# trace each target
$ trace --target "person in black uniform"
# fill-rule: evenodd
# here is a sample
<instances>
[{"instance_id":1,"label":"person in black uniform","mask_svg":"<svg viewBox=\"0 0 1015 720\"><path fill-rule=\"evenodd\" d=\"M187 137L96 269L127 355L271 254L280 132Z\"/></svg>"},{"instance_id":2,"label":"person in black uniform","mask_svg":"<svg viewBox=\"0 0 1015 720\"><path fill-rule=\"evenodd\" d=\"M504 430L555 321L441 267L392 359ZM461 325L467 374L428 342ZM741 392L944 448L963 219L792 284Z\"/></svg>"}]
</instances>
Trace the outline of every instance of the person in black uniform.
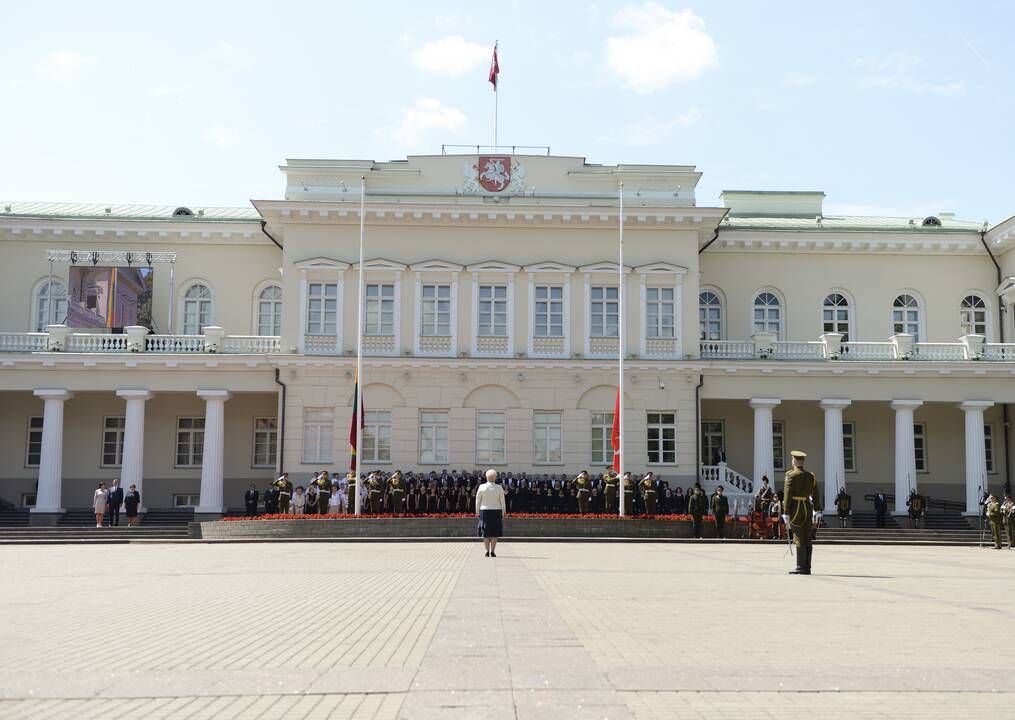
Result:
<instances>
[{"instance_id":1,"label":"person in black uniform","mask_svg":"<svg viewBox=\"0 0 1015 720\"><path fill-rule=\"evenodd\" d=\"M119 520L120 508L124 499L124 492L120 485L119 479L115 478L112 483L107 496L107 514L108 522L110 527L118 526Z\"/></svg>"},{"instance_id":2,"label":"person in black uniform","mask_svg":"<svg viewBox=\"0 0 1015 720\"><path fill-rule=\"evenodd\" d=\"M244 500L246 515L251 517L257 515L257 507L260 496L258 491L257 491L254 483L251 483L244 496Z\"/></svg>"},{"instance_id":3,"label":"person in black uniform","mask_svg":"<svg viewBox=\"0 0 1015 720\"><path fill-rule=\"evenodd\" d=\"M265 514L276 514L278 511L278 501L277 490L271 482L265 491L263 495Z\"/></svg>"},{"instance_id":4,"label":"person in black uniform","mask_svg":"<svg viewBox=\"0 0 1015 720\"><path fill-rule=\"evenodd\" d=\"M688 501L688 513L692 516L693 524L693 536L696 538L702 538L703 517L706 513L708 508L708 502L700 486L694 487L694 493Z\"/></svg>"},{"instance_id":5,"label":"person in black uniform","mask_svg":"<svg viewBox=\"0 0 1015 720\"><path fill-rule=\"evenodd\" d=\"M710 509L714 518L715 529L717 538L721 539L725 539L725 529L726 519L729 514L729 500L724 494L723 487L718 485L710 501Z\"/></svg>"},{"instance_id":6,"label":"person in black uniform","mask_svg":"<svg viewBox=\"0 0 1015 720\"><path fill-rule=\"evenodd\" d=\"M880 488L874 496L874 506L876 517L876 528L886 528L886 517L888 510L888 502L886 497Z\"/></svg>"}]
</instances>

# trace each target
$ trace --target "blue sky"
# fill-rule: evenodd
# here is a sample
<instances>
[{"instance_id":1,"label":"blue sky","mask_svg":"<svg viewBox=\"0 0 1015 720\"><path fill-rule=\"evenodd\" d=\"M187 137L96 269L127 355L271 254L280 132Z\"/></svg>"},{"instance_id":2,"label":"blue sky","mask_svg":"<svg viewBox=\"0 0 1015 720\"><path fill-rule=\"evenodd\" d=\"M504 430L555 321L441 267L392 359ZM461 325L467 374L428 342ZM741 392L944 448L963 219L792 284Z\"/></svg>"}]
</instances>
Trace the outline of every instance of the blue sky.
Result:
<instances>
[{"instance_id":1,"label":"blue sky","mask_svg":"<svg viewBox=\"0 0 1015 720\"><path fill-rule=\"evenodd\" d=\"M0 199L244 206L250 198L279 197L282 188L277 166L286 157L342 157L387 159L440 151L441 143L492 143L493 96L486 75L493 40L501 41L500 143L548 145L555 154L581 155L596 163L693 163L704 172L697 202L713 206L721 188L825 190L826 212L913 215L952 210L964 219L999 221L1015 212L1015 82L1015 57L1008 34L1015 25L1015 4L1008 2L605 2L577 3L504 0L496 3L410 2L95 2L22 2L4 6L5 41L0 50Z\"/></svg>"}]
</instances>

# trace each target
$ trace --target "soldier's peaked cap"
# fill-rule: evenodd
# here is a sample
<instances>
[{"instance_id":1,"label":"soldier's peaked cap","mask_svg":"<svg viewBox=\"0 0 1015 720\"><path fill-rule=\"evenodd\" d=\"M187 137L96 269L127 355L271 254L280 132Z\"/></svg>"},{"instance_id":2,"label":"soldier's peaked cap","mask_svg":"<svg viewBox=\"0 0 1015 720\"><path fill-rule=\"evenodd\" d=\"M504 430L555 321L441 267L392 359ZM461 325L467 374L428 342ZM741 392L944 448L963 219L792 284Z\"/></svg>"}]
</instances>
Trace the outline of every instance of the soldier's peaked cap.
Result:
<instances>
[{"instance_id":1,"label":"soldier's peaked cap","mask_svg":"<svg viewBox=\"0 0 1015 720\"><path fill-rule=\"evenodd\" d=\"M801 451L795 450L790 452L790 456L800 459L806 459L807 455Z\"/></svg>"}]
</instances>

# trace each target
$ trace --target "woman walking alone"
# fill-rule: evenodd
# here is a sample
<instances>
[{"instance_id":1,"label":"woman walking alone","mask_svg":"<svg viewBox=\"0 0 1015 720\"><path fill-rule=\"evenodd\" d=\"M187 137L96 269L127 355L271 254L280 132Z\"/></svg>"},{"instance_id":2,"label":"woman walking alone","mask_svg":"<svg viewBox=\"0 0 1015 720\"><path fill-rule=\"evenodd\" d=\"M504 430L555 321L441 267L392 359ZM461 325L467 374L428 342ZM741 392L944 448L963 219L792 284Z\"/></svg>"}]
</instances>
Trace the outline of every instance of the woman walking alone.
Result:
<instances>
[{"instance_id":1,"label":"woman walking alone","mask_svg":"<svg viewBox=\"0 0 1015 720\"><path fill-rule=\"evenodd\" d=\"M486 471L486 482L478 487L476 498L476 514L479 519L478 526L478 533L483 539L487 557L496 557L495 549L503 528L503 517L506 511L506 506L504 490L497 482L498 475L496 470L490 469Z\"/></svg>"},{"instance_id":2,"label":"woman walking alone","mask_svg":"<svg viewBox=\"0 0 1015 720\"><path fill-rule=\"evenodd\" d=\"M102 527L103 520L105 513L107 502L108 493L104 486L104 483L100 482L93 496L93 505L96 521L96 527Z\"/></svg>"}]
</instances>

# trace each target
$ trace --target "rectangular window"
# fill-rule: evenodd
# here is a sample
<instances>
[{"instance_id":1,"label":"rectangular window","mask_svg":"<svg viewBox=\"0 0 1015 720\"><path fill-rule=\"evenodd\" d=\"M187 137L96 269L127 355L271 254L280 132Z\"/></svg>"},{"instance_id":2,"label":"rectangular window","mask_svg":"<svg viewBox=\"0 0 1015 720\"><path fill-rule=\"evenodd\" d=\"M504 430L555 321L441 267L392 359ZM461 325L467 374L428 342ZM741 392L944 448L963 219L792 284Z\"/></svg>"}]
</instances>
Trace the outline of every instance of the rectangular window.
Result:
<instances>
[{"instance_id":1,"label":"rectangular window","mask_svg":"<svg viewBox=\"0 0 1015 720\"><path fill-rule=\"evenodd\" d=\"M422 300L421 312L422 316L421 335L428 337L445 337L451 335L451 285L426 284L422 286L421 296Z\"/></svg>"},{"instance_id":2,"label":"rectangular window","mask_svg":"<svg viewBox=\"0 0 1015 720\"><path fill-rule=\"evenodd\" d=\"M122 467L122 462L125 424L125 417L105 417L103 423L103 446L101 467Z\"/></svg>"},{"instance_id":3,"label":"rectangular window","mask_svg":"<svg viewBox=\"0 0 1015 720\"><path fill-rule=\"evenodd\" d=\"M186 494L173 494L173 508L196 508L199 504L199 494L184 493Z\"/></svg>"},{"instance_id":4,"label":"rectangular window","mask_svg":"<svg viewBox=\"0 0 1015 720\"><path fill-rule=\"evenodd\" d=\"M534 464L561 464L563 460L563 436L562 413L558 412L535 412L534 417Z\"/></svg>"},{"instance_id":5,"label":"rectangular window","mask_svg":"<svg viewBox=\"0 0 1015 720\"><path fill-rule=\"evenodd\" d=\"M364 462L387 463L391 462L391 411L364 411L364 426L362 432L362 457Z\"/></svg>"},{"instance_id":6,"label":"rectangular window","mask_svg":"<svg viewBox=\"0 0 1015 720\"><path fill-rule=\"evenodd\" d=\"M43 416L32 416L28 419L25 467L39 467L41 458L41 454L43 430Z\"/></svg>"},{"instance_id":7,"label":"rectangular window","mask_svg":"<svg viewBox=\"0 0 1015 720\"><path fill-rule=\"evenodd\" d=\"M614 453L611 440L614 417L614 412L593 412L591 422L591 439L592 443L591 464L595 466L605 466L613 463Z\"/></svg>"},{"instance_id":8,"label":"rectangular window","mask_svg":"<svg viewBox=\"0 0 1015 720\"><path fill-rule=\"evenodd\" d=\"M703 465L719 465L722 460L725 445L724 438L724 420L704 420L701 425L701 459Z\"/></svg>"},{"instance_id":9,"label":"rectangular window","mask_svg":"<svg viewBox=\"0 0 1015 720\"><path fill-rule=\"evenodd\" d=\"M856 442L855 439L855 425L851 422L845 422L843 425L843 448L844 468L846 472L857 472Z\"/></svg>"},{"instance_id":10,"label":"rectangular window","mask_svg":"<svg viewBox=\"0 0 1015 720\"><path fill-rule=\"evenodd\" d=\"M590 336L599 338L606 337L619 337L619 295L617 287L590 287Z\"/></svg>"},{"instance_id":11,"label":"rectangular window","mask_svg":"<svg viewBox=\"0 0 1015 720\"><path fill-rule=\"evenodd\" d=\"M312 335L337 336L337 312L338 288L337 283L319 283L311 282L308 286L306 333Z\"/></svg>"},{"instance_id":12,"label":"rectangular window","mask_svg":"<svg viewBox=\"0 0 1015 720\"><path fill-rule=\"evenodd\" d=\"M772 425L773 431L773 437L772 441L773 449L773 471L785 471L785 450L784 423L781 421L773 421Z\"/></svg>"},{"instance_id":13,"label":"rectangular window","mask_svg":"<svg viewBox=\"0 0 1015 720\"><path fill-rule=\"evenodd\" d=\"M987 473L994 474L995 472L993 441L993 435L992 426L984 424L985 455L985 469Z\"/></svg>"},{"instance_id":14,"label":"rectangular window","mask_svg":"<svg viewBox=\"0 0 1015 720\"><path fill-rule=\"evenodd\" d=\"M534 337L563 337L563 287L557 286L536 286L534 290L535 294L534 308L535 312L534 323Z\"/></svg>"},{"instance_id":15,"label":"rectangular window","mask_svg":"<svg viewBox=\"0 0 1015 720\"><path fill-rule=\"evenodd\" d=\"M420 411L420 464L439 464L448 462L449 429L448 420L448 411Z\"/></svg>"},{"instance_id":16,"label":"rectangular window","mask_svg":"<svg viewBox=\"0 0 1015 720\"><path fill-rule=\"evenodd\" d=\"M676 464L676 430L675 413L669 412L648 412L647 417L647 437L648 463L653 465L662 464Z\"/></svg>"},{"instance_id":17,"label":"rectangular window","mask_svg":"<svg viewBox=\"0 0 1015 720\"><path fill-rule=\"evenodd\" d=\"M303 463L332 463L333 429L333 413L332 409L316 408L305 408L303 420Z\"/></svg>"},{"instance_id":18,"label":"rectangular window","mask_svg":"<svg viewBox=\"0 0 1015 720\"><path fill-rule=\"evenodd\" d=\"M507 286L493 285L483 285L478 288L479 295L478 299L477 332L479 337L507 337Z\"/></svg>"},{"instance_id":19,"label":"rectangular window","mask_svg":"<svg viewBox=\"0 0 1015 720\"><path fill-rule=\"evenodd\" d=\"M479 411L477 415L477 452L476 459L477 463L496 464L502 464L506 462L506 450L505 445L506 429L505 414L501 412L493 412Z\"/></svg>"},{"instance_id":20,"label":"rectangular window","mask_svg":"<svg viewBox=\"0 0 1015 720\"><path fill-rule=\"evenodd\" d=\"M175 467L198 467L202 464L205 421L205 417L179 417L177 423L176 456Z\"/></svg>"},{"instance_id":21,"label":"rectangular window","mask_svg":"<svg viewBox=\"0 0 1015 720\"><path fill-rule=\"evenodd\" d=\"M274 467L277 461L278 431L277 417L255 417L253 428L253 446L252 467Z\"/></svg>"},{"instance_id":22,"label":"rectangular window","mask_svg":"<svg viewBox=\"0 0 1015 720\"><path fill-rule=\"evenodd\" d=\"M675 313L674 288L656 288L648 287L646 291L646 338L674 338L674 317Z\"/></svg>"},{"instance_id":23,"label":"rectangular window","mask_svg":"<svg viewBox=\"0 0 1015 720\"><path fill-rule=\"evenodd\" d=\"M928 467L926 437L926 429L924 423L914 423L914 446L916 471L920 473L924 473L928 471Z\"/></svg>"},{"instance_id":24,"label":"rectangular window","mask_svg":"<svg viewBox=\"0 0 1015 720\"><path fill-rule=\"evenodd\" d=\"M367 284L365 291L365 303L364 334L372 336L394 336L394 284Z\"/></svg>"}]
</instances>

